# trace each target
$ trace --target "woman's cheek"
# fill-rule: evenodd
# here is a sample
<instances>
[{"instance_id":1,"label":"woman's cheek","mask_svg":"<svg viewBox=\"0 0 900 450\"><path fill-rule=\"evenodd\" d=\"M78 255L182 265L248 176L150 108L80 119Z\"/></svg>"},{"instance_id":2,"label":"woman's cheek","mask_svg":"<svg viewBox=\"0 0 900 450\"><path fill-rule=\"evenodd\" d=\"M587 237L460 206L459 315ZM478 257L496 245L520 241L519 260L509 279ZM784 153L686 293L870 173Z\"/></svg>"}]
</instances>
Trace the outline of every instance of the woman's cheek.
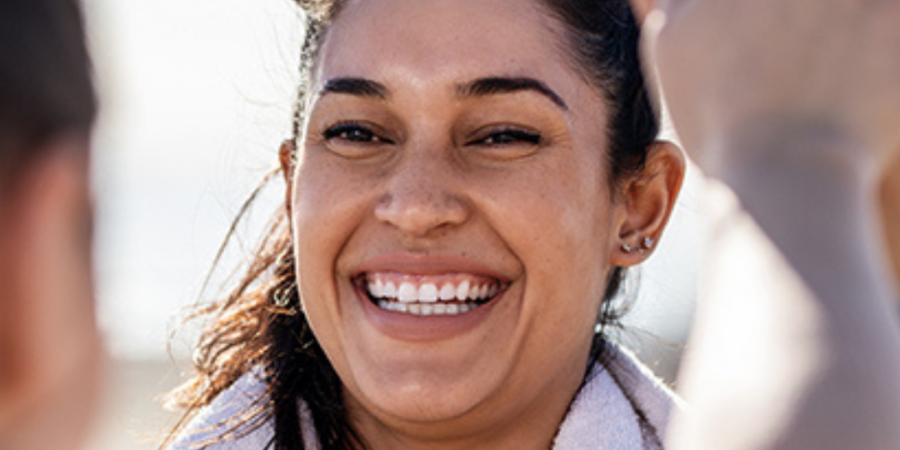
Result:
<instances>
[{"instance_id":1,"label":"woman's cheek","mask_svg":"<svg viewBox=\"0 0 900 450\"><path fill-rule=\"evenodd\" d=\"M318 241L327 241L337 238L341 227L351 226L346 217L355 203L360 191L358 184L359 179L337 165L315 158L300 165L295 179L294 198L294 220L298 239L303 239L304 235L313 237Z\"/></svg>"}]
</instances>

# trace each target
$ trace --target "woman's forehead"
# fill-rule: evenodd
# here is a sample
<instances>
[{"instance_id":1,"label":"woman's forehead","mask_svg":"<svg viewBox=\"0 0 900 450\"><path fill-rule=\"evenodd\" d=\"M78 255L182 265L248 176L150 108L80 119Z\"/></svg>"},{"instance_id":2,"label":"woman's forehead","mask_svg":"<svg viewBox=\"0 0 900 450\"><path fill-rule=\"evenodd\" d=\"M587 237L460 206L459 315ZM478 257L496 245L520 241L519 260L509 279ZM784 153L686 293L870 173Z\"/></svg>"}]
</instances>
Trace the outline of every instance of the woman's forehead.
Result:
<instances>
[{"instance_id":1,"label":"woman's forehead","mask_svg":"<svg viewBox=\"0 0 900 450\"><path fill-rule=\"evenodd\" d=\"M526 77L540 79L560 75L551 73L567 65L561 64L560 35L555 29L558 25L535 0L360 0L348 3L330 27L317 61L316 80L326 80L338 77L356 77L380 80L401 80L405 83L418 83L454 85L464 81L491 76Z\"/></svg>"}]
</instances>

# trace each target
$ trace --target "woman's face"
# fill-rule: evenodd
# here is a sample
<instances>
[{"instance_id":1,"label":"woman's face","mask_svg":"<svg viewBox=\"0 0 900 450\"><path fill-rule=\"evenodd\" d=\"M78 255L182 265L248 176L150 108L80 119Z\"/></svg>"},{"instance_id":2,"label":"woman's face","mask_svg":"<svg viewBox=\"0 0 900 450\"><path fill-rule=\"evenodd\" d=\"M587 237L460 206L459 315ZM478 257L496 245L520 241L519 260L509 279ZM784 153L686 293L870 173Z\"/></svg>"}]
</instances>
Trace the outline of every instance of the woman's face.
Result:
<instances>
[{"instance_id":1,"label":"woman's face","mask_svg":"<svg viewBox=\"0 0 900 450\"><path fill-rule=\"evenodd\" d=\"M608 176L605 104L566 58L558 26L536 4L513 0L352 0L330 27L315 69L308 116L297 165L292 175L291 210L300 293L311 326L344 384L352 419L362 426L413 427L452 425L452 433L495 430L548 409L561 417L583 377L593 331L624 212L611 194Z\"/></svg>"}]
</instances>

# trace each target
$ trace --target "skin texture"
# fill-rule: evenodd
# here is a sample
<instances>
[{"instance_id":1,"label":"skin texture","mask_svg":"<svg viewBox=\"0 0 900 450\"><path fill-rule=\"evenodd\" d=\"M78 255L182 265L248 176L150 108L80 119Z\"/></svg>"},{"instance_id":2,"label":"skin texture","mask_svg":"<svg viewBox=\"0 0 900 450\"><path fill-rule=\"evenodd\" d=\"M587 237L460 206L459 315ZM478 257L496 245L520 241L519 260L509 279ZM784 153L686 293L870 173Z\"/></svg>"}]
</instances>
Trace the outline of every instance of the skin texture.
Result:
<instances>
[{"instance_id":1,"label":"skin texture","mask_svg":"<svg viewBox=\"0 0 900 450\"><path fill-rule=\"evenodd\" d=\"M891 243L896 237L896 164L900 150L900 87L896 84L900 71L895 49L900 45L900 5L896 2L739 1L675 0L661 3L645 20L647 64L656 67L676 129L690 153L706 172L727 183L737 195L734 208L720 219L709 259L709 271L682 377L682 391L695 410L691 417L676 416L670 431L668 449L894 449L900 447L896 418L900 415L900 327L897 322L895 281L889 276L882 227ZM737 201L748 213L737 212Z\"/></svg>"},{"instance_id":2,"label":"skin texture","mask_svg":"<svg viewBox=\"0 0 900 450\"><path fill-rule=\"evenodd\" d=\"M43 156L24 167L14 185L3 193L0 203L3 219L0 223L0 327L0 433L0 448L10 449L76 448L85 436L96 401L102 352L94 321L90 250L90 208L85 139L64 137L52 141Z\"/></svg>"},{"instance_id":3,"label":"skin texture","mask_svg":"<svg viewBox=\"0 0 900 450\"><path fill-rule=\"evenodd\" d=\"M292 144L282 147L282 161L289 178L288 206L291 211L300 296L312 327L345 386L351 421L373 448L547 448L580 383L607 274L612 265L630 266L641 262L649 253L623 253L622 243L636 244L641 236L660 237L680 185L684 162L672 144L655 143L645 176L624 181L615 192L611 189L605 164L605 107L600 94L592 89L561 55L554 23L535 6L511 0L437 2L430 1L376 0L352 3L337 17L322 48L313 82L313 97L296 167L291 160ZM387 254L410 259L455 258L483 267L509 285L476 326L446 338L415 341L388 336L371 324L352 281L361 264ZM460 97L459 86L486 77L525 77L540 81L559 96L565 108L535 90ZM329 80L351 77L375 81L384 88L382 97L321 91ZM326 130L350 119L382 140L352 140L361 134L325 137ZM490 142L512 127L541 135L538 145L519 140L501 145Z\"/></svg>"}]
</instances>

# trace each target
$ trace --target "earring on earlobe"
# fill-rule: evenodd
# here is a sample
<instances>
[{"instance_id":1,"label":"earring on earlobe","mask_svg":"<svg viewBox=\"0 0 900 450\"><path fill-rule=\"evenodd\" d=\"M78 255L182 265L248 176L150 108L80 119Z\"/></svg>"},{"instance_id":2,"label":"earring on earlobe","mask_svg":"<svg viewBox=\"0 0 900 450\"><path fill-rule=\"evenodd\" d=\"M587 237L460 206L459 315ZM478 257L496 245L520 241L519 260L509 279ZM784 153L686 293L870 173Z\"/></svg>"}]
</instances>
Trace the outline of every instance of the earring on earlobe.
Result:
<instances>
[{"instance_id":1,"label":"earring on earlobe","mask_svg":"<svg viewBox=\"0 0 900 450\"><path fill-rule=\"evenodd\" d=\"M626 253L631 253L636 250L641 253L652 249L655 244L655 242L652 238L648 237L644 237L640 242L640 246L636 249L631 245L626 243L621 245L621 249Z\"/></svg>"}]
</instances>

